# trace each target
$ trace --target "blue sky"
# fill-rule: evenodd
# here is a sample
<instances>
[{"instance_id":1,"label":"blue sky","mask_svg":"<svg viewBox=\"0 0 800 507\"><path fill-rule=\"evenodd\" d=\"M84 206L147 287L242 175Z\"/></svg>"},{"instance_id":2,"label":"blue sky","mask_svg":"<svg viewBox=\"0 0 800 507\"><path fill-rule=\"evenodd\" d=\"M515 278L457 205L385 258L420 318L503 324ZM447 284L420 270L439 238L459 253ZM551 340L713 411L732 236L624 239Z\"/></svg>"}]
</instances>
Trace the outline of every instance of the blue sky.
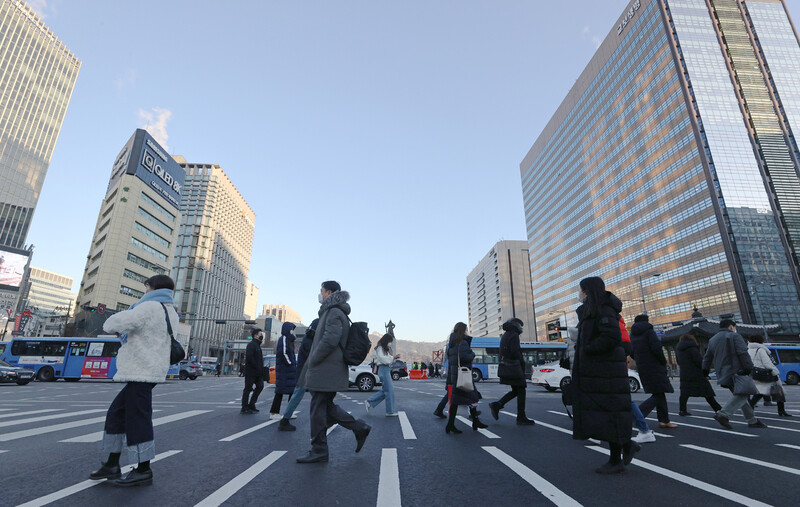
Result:
<instances>
[{"instance_id":1,"label":"blue sky","mask_svg":"<svg viewBox=\"0 0 800 507\"><path fill-rule=\"evenodd\" d=\"M27 242L36 244L33 265L74 277L77 291L101 201L115 156L136 128L145 126L175 153L195 163L219 163L257 214L250 279L260 287L259 304L282 303L297 309L307 324L315 315L320 281L336 278L351 293L352 317L381 332L386 321L394 319L398 338L420 341L443 341L456 321L467 321L466 275L499 239L526 239L518 165L626 5L628 0L514 1L228 1L175 1L35 0L30 3L83 64L50 166ZM791 14L800 0L788 0Z\"/></svg>"}]
</instances>

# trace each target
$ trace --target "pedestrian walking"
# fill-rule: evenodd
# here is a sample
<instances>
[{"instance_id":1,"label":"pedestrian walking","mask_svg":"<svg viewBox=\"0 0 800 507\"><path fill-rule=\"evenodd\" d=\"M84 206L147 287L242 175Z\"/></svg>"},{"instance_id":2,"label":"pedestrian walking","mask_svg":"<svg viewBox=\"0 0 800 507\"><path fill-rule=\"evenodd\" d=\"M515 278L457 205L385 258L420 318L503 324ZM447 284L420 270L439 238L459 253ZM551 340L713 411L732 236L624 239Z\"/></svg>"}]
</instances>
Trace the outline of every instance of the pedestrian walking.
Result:
<instances>
[{"instance_id":1,"label":"pedestrian walking","mask_svg":"<svg viewBox=\"0 0 800 507\"><path fill-rule=\"evenodd\" d=\"M215 377L220 377L222 367L221 362L217 362L215 369L216 371Z\"/></svg>"},{"instance_id":2,"label":"pedestrian walking","mask_svg":"<svg viewBox=\"0 0 800 507\"><path fill-rule=\"evenodd\" d=\"M634 426L638 429L638 434L630 439L637 443L652 443L656 441L655 433L650 429L644 416L640 410L638 405L632 399L631 406ZM619 324L623 349L628 357L632 357L633 351L631 340L624 318L620 317ZM629 368L627 356L625 365Z\"/></svg>"},{"instance_id":3,"label":"pedestrian walking","mask_svg":"<svg viewBox=\"0 0 800 507\"><path fill-rule=\"evenodd\" d=\"M753 409L748 402L748 394L735 392L736 376L748 377L752 371L753 363L747 350L747 344L741 335L736 332L736 322L730 319L725 319L720 322L720 331L711 338L702 364L703 374L707 377L712 364L717 374L717 384L732 391L733 397L715 414L714 419L725 428L732 429L729 420L735 412L741 409L749 427L754 428L767 428L765 424L756 418Z\"/></svg>"},{"instance_id":4,"label":"pedestrian walking","mask_svg":"<svg viewBox=\"0 0 800 507\"><path fill-rule=\"evenodd\" d=\"M251 340L247 345L245 352L245 360L243 372L245 383L243 391L240 414L253 414L261 411L255 407L257 400L264 387L265 369L263 362L263 352L261 346L263 339L263 334L262 330L258 328L251 329Z\"/></svg>"},{"instance_id":5,"label":"pedestrian walking","mask_svg":"<svg viewBox=\"0 0 800 507\"><path fill-rule=\"evenodd\" d=\"M428 378L434 378L434 372L435 370L434 365L433 363L429 363L428 366L428 373L427 371Z\"/></svg>"},{"instance_id":6,"label":"pedestrian walking","mask_svg":"<svg viewBox=\"0 0 800 507\"><path fill-rule=\"evenodd\" d=\"M446 381L445 388L445 393L443 397L440 401L437 407L433 413L436 416L443 419L448 417L443 412L448 403L450 398L449 384ZM449 346L445 346L444 357L448 357L449 351Z\"/></svg>"},{"instance_id":7,"label":"pedestrian walking","mask_svg":"<svg viewBox=\"0 0 800 507\"><path fill-rule=\"evenodd\" d=\"M660 428L676 428L677 424L670 422L666 393L673 393L674 390L667 374L666 361L661 342L658 338L653 327L649 322L649 317L645 314L635 316L631 332L631 342L633 349L632 357L634 358L645 393L652 395L638 406L645 419L655 407Z\"/></svg>"},{"instance_id":8,"label":"pedestrian walking","mask_svg":"<svg viewBox=\"0 0 800 507\"><path fill-rule=\"evenodd\" d=\"M525 409L526 405L526 391L527 381L525 375L526 364L520 348L520 336L523 331L523 321L517 318L513 318L506 321L502 326L504 333L501 338L499 347L500 363L498 367L499 383L510 386L511 390L497 401L489 404L491 413L495 420L499 420L499 411L513 398L517 398L517 414L516 421L517 425L535 425L534 421L527 418Z\"/></svg>"},{"instance_id":9,"label":"pedestrian walking","mask_svg":"<svg viewBox=\"0 0 800 507\"><path fill-rule=\"evenodd\" d=\"M471 369L475 354L470 345L473 338L466 334L467 327L465 323L458 322L450 336L448 346L448 375L447 382L450 402L448 423L446 427L447 435L452 432L456 434L463 433L455 427L455 421L458 405L468 405L474 431L488 427L479 420L477 408L479 401L482 397L476 386L470 393L456 387L459 368L464 367Z\"/></svg>"},{"instance_id":10,"label":"pedestrian walking","mask_svg":"<svg viewBox=\"0 0 800 507\"><path fill-rule=\"evenodd\" d=\"M296 338L292 332L297 326L293 323L287 322L282 325L281 335L278 340L276 347L276 368L275 391L270 411L270 419L281 419L280 408L282 401L283 395L293 395L297 382L297 367L294 342L295 343Z\"/></svg>"},{"instance_id":11,"label":"pedestrian walking","mask_svg":"<svg viewBox=\"0 0 800 507\"><path fill-rule=\"evenodd\" d=\"M327 281L322 284L318 299L320 303L318 330L298 384L312 392L310 411L311 441L311 450L304 456L297 458L298 463L328 462L329 457L326 432L328 428L336 424L353 431L356 439L356 453L361 450L371 430L370 426L360 419L356 419L333 402L337 392L349 390L348 368L344 361L343 349L347 341L349 330L350 296L336 281Z\"/></svg>"},{"instance_id":12,"label":"pedestrian walking","mask_svg":"<svg viewBox=\"0 0 800 507\"><path fill-rule=\"evenodd\" d=\"M574 394L573 438L579 440L593 438L608 442L610 450L609 461L595 471L602 474L622 473L641 447L631 440L632 424L630 386L628 378L626 354L623 348L619 323L622 304L618 298L606 290L603 280L598 277L589 277L580 281L578 297L581 303L577 310L578 320L578 331L570 389Z\"/></svg>"},{"instance_id":13,"label":"pedestrian walking","mask_svg":"<svg viewBox=\"0 0 800 507\"><path fill-rule=\"evenodd\" d=\"M152 391L156 384L164 382L170 365L170 336L179 323L179 317L174 308L173 296L174 282L168 275L155 275L144 282L145 294L139 301L126 310L110 316L103 325L104 331L119 335L121 343L116 359L117 371L112 381L126 383L111 403L106 416L103 438L103 451L110 453L99 469L90 474L90 480L107 479L117 486L125 487L152 484L153 478L150 462L155 456L154 437L152 419ZM129 462L138 464L125 478L121 478L120 459L124 447L127 452Z\"/></svg>"},{"instance_id":14,"label":"pedestrian walking","mask_svg":"<svg viewBox=\"0 0 800 507\"><path fill-rule=\"evenodd\" d=\"M395 406L395 400L393 382L391 375L391 364L400 356L394 354L393 345L393 336L389 334L384 334L378 342L375 348L375 356L374 361L378 368L378 375L382 384L382 390L365 401L365 405L367 412L385 400L386 402L386 416L398 416Z\"/></svg>"},{"instance_id":15,"label":"pedestrian walking","mask_svg":"<svg viewBox=\"0 0 800 507\"><path fill-rule=\"evenodd\" d=\"M686 334L681 337L676 349L677 360L680 372L679 416L691 416L687 409L687 402L690 397L703 397L715 413L720 410L721 406L716 400L714 391L709 381L703 373L702 363L703 357L696 339L692 334Z\"/></svg>"},{"instance_id":16,"label":"pedestrian walking","mask_svg":"<svg viewBox=\"0 0 800 507\"><path fill-rule=\"evenodd\" d=\"M297 384L284 412L284 414L278 426L278 431L295 431L296 427L290 423L290 419L295 419L294 412L307 390ZM306 330L304 337L301 343L300 349L297 355L297 364L296 371L299 379L311 349L319 319L314 319Z\"/></svg>"},{"instance_id":17,"label":"pedestrian walking","mask_svg":"<svg viewBox=\"0 0 800 507\"><path fill-rule=\"evenodd\" d=\"M758 401L762 398L768 401L771 397L772 393L779 393L779 399L774 400L777 403L778 415L782 417L793 417L785 411L785 399L781 382L779 378L779 371L771 359L769 350L764 344L764 337L760 335L754 335L749 338L748 351L755 368L760 368L772 375L774 380L769 381L765 381L757 379L754 372L754 379L758 392L749 399L750 406L754 408Z\"/></svg>"}]
</instances>

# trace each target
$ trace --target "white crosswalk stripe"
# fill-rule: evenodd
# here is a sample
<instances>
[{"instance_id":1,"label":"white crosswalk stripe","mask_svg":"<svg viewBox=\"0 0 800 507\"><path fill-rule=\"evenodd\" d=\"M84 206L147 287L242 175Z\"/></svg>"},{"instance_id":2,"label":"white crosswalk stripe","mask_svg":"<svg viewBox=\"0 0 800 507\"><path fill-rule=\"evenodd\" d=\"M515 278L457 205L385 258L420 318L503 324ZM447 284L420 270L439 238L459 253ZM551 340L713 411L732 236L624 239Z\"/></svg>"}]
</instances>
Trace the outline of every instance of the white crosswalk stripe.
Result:
<instances>
[{"instance_id":1,"label":"white crosswalk stripe","mask_svg":"<svg viewBox=\"0 0 800 507\"><path fill-rule=\"evenodd\" d=\"M154 427L172 422L181 420L210 412L212 410L193 410L185 412L171 415L155 419L153 419L152 424ZM98 442L102 440L104 432L100 431L101 432L95 432L85 435L63 440L59 442L78 443L83 443Z\"/></svg>"},{"instance_id":2,"label":"white crosswalk stripe","mask_svg":"<svg viewBox=\"0 0 800 507\"><path fill-rule=\"evenodd\" d=\"M74 417L96 413L107 412L107 409L93 409L89 410L85 410L76 412L72 412L53 414L45 416L41 416L0 422L0 427L5 427L15 425L26 424L43 421L49 421L53 419L62 418Z\"/></svg>"},{"instance_id":3,"label":"white crosswalk stripe","mask_svg":"<svg viewBox=\"0 0 800 507\"><path fill-rule=\"evenodd\" d=\"M559 507L582 507L579 503L529 468L501 450L496 447L484 446L483 449L513 471L532 486L546 498Z\"/></svg>"},{"instance_id":4,"label":"white crosswalk stripe","mask_svg":"<svg viewBox=\"0 0 800 507\"><path fill-rule=\"evenodd\" d=\"M227 500L262 472L274 463L281 457L286 454L286 451L273 451L243 472L235 477L212 494L194 506L197 507L217 507Z\"/></svg>"},{"instance_id":5,"label":"white crosswalk stripe","mask_svg":"<svg viewBox=\"0 0 800 507\"><path fill-rule=\"evenodd\" d=\"M382 449L379 477L378 495L376 505L379 507L402 507L399 474L399 470L397 458L397 449L391 448Z\"/></svg>"},{"instance_id":6,"label":"white crosswalk stripe","mask_svg":"<svg viewBox=\"0 0 800 507\"><path fill-rule=\"evenodd\" d=\"M777 464L751 458L734 454L689 444L681 444L681 447L692 449L744 462L757 465L768 468L785 472L796 475L800 475L800 469L792 468Z\"/></svg>"},{"instance_id":7,"label":"white crosswalk stripe","mask_svg":"<svg viewBox=\"0 0 800 507\"><path fill-rule=\"evenodd\" d=\"M794 432L800 433L800 429L782 427L773 425L768 427L771 429ZM696 416L686 416L688 417L697 419L715 421L712 417ZM730 420L730 424L746 425L749 423L740 421Z\"/></svg>"},{"instance_id":8,"label":"white crosswalk stripe","mask_svg":"<svg viewBox=\"0 0 800 507\"><path fill-rule=\"evenodd\" d=\"M653 431L653 434L660 437L669 438L674 438L674 435L671 435L660 433ZM548 412L559 415L567 417L569 417L569 415L565 413L557 411L549 410L548 411Z\"/></svg>"},{"instance_id":9,"label":"white crosswalk stripe","mask_svg":"<svg viewBox=\"0 0 800 507\"><path fill-rule=\"evenodd\" d=\"M787 448L796 449L800 450L800 446L796 445L788 444L777 444L775 445Z\"/></svg>"},{"instance_id":10,"label":"white crosswalk stripe","mask_svg":"<svg viewBox=\"0 0 800 507\"><path fill-rule=\"evenodd\" d=\"M739 432L736 431L718 428L713 428L681 422L678 426L700 429L714 432L723 433L749 438L756 438L759 436L757 435ZM654 418L646 418L647 420L652 421L658 422L658 420Z\"/></svg>"},{"instance_id":11,"label":"white crosswalk stripe","mask_svg":"<svg viewBox=\"0 0 800 507\"><path fill-rule=\"evenodd\" d=\"M416 435L405 412L406 411L399 411L398 416L401 426L401 428L404 439L417 439Z\"/></svg>"},{"instance_id":12,"label":"white crosswalk stripe","mask_svg":"<svg viewBox=\"0 0 800 507\"><path fill-rule=\"evenodd\" d=\"M785 418L762 416L758 416L759 419L767 421L774 421L783 423L800 424L800 420L792 418ZM714 414L715 412L708 410L700 410L694 409L694 411L698 412ZM765 413L767 412L754 411L757 413ZM772 415L777 415L774 413L766 413Z\"/></svg>"},{"instance_id":13,"label":"white crosswalk stripe","mask_svg":"<svg viewBox=\"0 0 800 507\"><path fill-rule=\"evenodd\" d=\"M501 437L490 431L486 429L478 429L478 432L491 439L500 439ZM462 416L457 416L456 418L463 423L467 425L471 428L472 426L472 421Z\"/></svg>"},{"instance_id":14,"label":"white crosswalk stripe","mask_svg":"<svg viewBox=\"0 0 800 507\"><path fill-rule=\"evenodd\" d=\"M19 412L8 414L0 414L0 418L4 418L17 417L25 415L29 415L45 413L50 413L60 411L64 409L45 409L43 410L37 410L31 411ZM11 409L3 409L6 410L13 410Z\"/></svg>"},{"instance_id":15,"label":"white crosswalk stripe","mask_svg":"<svg viewBox=\"0 0 800 507\"><path fill-rule=\"evenodd\" d=\"M225 442L229 442L268 426L279 422L279 419L273 419L244 430L224 438L223 438L218 441Z\"/></svg>"}]
</instances>

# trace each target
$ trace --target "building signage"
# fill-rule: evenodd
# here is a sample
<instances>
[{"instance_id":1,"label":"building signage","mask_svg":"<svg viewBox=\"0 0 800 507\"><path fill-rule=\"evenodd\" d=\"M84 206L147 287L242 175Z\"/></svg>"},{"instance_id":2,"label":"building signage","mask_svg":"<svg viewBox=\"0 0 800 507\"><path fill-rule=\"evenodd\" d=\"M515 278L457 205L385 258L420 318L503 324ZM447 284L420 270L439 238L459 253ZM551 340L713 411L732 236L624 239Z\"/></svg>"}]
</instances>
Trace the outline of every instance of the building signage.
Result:
<instances>
[{"instance_id":1,"label":"building signage","mask_svg":"<svg viewBox=\"0 0 800 507\"><path fill-rule=\"evenodd\" d=\"M625 14L617 28L618 35L622 35L621 34L629 22L634 16L640 7L640 0L636 0L630 7Z\"/></svg>"},{"instance_id":2,"label":"building signage","mask_svg":"<svg viewBox=\"0 0 800 507\"><path fill-rule=\"evenodd\" d=\"M151 135L142 129L137 129L133 139L131 154L126 153L127 146L123 149L114 166L127 160L127 174L134 174L143 181L159 195L168 201L174 208L179 209L182 189L185 177L185 173L178 163L170 156L166 152Z\"/></svg>"}]
</instances>

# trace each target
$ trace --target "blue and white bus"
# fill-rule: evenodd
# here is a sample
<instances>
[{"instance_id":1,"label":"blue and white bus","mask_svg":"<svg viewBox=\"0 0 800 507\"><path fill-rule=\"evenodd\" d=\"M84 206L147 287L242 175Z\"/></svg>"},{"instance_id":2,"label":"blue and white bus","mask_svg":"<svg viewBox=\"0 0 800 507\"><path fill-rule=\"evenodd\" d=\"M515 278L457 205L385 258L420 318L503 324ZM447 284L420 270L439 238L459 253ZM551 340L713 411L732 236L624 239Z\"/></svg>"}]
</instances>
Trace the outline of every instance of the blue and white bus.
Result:
<instances>
[{"instance_id":1,"label":"blue and white bus","mask_svg":"<svg viewBox=\"0 0 800 507\"><path fill-rule=\"evenodd\" d=\"M112 379L116 371L116 357L121 344L119 338L113 336L99 337L49 338L35 337L15 337L5 347L0 354L1 359L12 365L31 369L36 372L36 378L41 381L52 381L62 378L67 381L77 381L81 379Z\"/></svg>"},{"instance_id":2,"label":"blue and white bus","mask_svg":"<svg viewBox=\"0 0 800 507\"><path fill-rule=\"evenodd\" d=\"M782 381L789 385L797 385L800 380L800 344L765 343L770 351L773 361L780 372L779 376Z\"/></svg>"},{"instance_id":3,"label":"blue and white bus","mask_svg":"<svg viewBox=\"0 0 800 507\"><path fill-rule=\"evenodd\" d=\"M473 337L471 347L476 355L473 364L473 379L477 381L488 379L497 379L497 370L499 362L499 351L500 337ZM521 349L527 366L525 373L526 377L530 378L532 367L560 360L567 348L566 343L560 342L553 343L521 343Z\"/></svg>"}]
</instances>

